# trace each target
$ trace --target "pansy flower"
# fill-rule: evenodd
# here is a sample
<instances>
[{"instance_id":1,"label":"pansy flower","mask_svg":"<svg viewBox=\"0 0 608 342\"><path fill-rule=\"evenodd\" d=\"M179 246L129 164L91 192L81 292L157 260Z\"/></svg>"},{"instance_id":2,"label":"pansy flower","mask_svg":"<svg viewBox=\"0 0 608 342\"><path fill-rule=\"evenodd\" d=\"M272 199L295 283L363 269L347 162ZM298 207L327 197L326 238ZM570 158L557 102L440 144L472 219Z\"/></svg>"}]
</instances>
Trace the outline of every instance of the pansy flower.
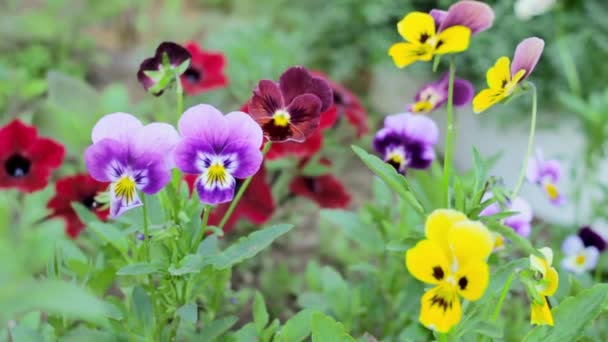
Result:
<instances>
[{"instance_id":1,"label":"pansy flower","mask_svg":"<svg viewBox=\"0 0 608 342\"><path fill-rule=\"evenodd\" d=\"M190 108L184 112L178 123L178 128L182 138L175 150L175 163L182 172L198 175L195 185L201 202L212 205L231 201L234 196L237 179L244 179L255 174L259 169L263 158L260 149L263 137L262 131L258 124L247 114L239 111L230 113L225 116L213 106L202 104Z\"/></svg>"},{"instance_id":2,"label":"pansy flower","mask_svg":"<svg viewBox=\"0 0 608 342\"><path fill-rule=\"evenodd\" d=\"M407 110L414 113L429 113L443 106L448 101L449 81L449 72L445 72L439 80L432 82L421 87L415 95L415 102L408 106ZM471 100L474 94L474 90L473 85L469 82L459 78L455 78L453 92L453 102L454 106L462 106L468 104Z\"/></svg>"},{"instance_id":3,"label":"pansy flower","mask_svg":"<svg viewBox=\"0 0 608 342\"><path fill-rule=\"evenodd\" d=\"M47 185L52 172L60 166L66 153L64 147L57 142L48 138L39 137L36 127L27 125L16 119L0 129L0 188L15 188L22 192L29 193L43 189Z\"/></svg>"},{"instance_id":4,"label":"pansy flower","mask_svg":"<svg viewBox=\"0 0 608 342\"><path fill-rule=\"evenodd\" d=\"M223 228L224 232L228 232L232 230L240 219L244 219L251 223L259 226L267 222L272 216L276 208L271 189L267 179L267 172L263 163L259 170L253 177L248 187ZM224 203L215 207L210 214L208 224L212 226L218 226L230 206L230 203ZM186 174L185 178L187 182L191 193L194 191L194 185L198 176L196 175ZM237 179L237 189L243 182Z\"/></svg>"},{"instance_id":5,"label":"pansy flower","mask_svg":"<svg viewBox=\"0 0 608 342\"><path fill-rule=\"evenodd\" d=\"M490 107L500 102L511 95L517 88L533 71L541 56L544 48L544 40L535 37L525 39L519 43L515 51L512 63L507 56L500 57L496 62L495 65L488 70L486 75L488 87L477 94L473 100L473 109L475 113L480 113L486 110Z\"/></svg>"},{"instance_id":6,"label":"pansy flower","mask_svg":"<svg viewBox=\"0 0 608 342\"><path fill-rule=\"evenodd\" d=\"M161 190L170 180L173 164L171 155L179 137L174 127L165 123L152 123L144 126L140 121L131 114L123 113L114 113L105 116L98 121L92 131L92 145L86 149L84 157L86 166L91 176L95 179L102 182L110 182L110 217L116 217L131 209L142 205L137 189L147 194L154 194Z\"/></svg>"},{"instance_id":7,"label":"pansy flower","mask_svg":"<svg viewBox=\"0 0 608 342\"><path fill-rule=\"evenodd\" d=\"M564 269L577 274L581 274L594 269L598 263L600 252L595 246L585 246L581 238L577 235L569 235L564 241L562 245L562 250L565 256L561 264Z\"/></svg>"},{"instance_id":8,"label":"pansy flower","mask_svg":"<svg viewBox=\"0 0 608 342\"><path fill-rule=\"evenodd\" d=\"M599 229L595 229L589 226L583 226L578 232L578 236L582 241L585 247L593 246L600 252L605 251L608 246L608 232L604 230Z\"/></svg>"},{"instance_id":9,"label":"pansy flower","mask_svg":"<svg viewBox=\"0 0 608 342\"><path fill-rule=\"evenodd\" d=\"M305 197L314 202L322 208L345 208L351 203L351 195L347 192L345 187L336 176L329 174L311 176L301 175L294 177L289 186L291 193L297 196ZM331 162L325 158L320 158L319 163L325 166L331 166ZM310 160L302 160L299 165L300 169L304 168Z\"/></svg>"},{"instance_id":10,"label":"pansy flower","mask_svg":"<svg viewBox=\"0 0 608 342\"><path fill-rule=\"evenodd\" d=\"M224 73L226 62L224 55L220 53L203 50L196 42L188 42L184 46L191 55L191 60L189 66L181 76L182 85L186 94L191 95L199 94L210 90L227 86L228 80Z\"/></svg>"},{"instance_id":11,"label":"pansy flower","mask_svg":"<svg viewBox=\"0 0 608 342\"><path fill-rule=\"evenodd\" d=\"M559 206L565 204L566 200L565 196L560 191L557 185L561 177L562 172L561 163L557 160L545 160L543 152L539 149L534 156L530 158L528 162L526 175L527 179L530 183L535 184L542 188L552 204Z\"/></svg>"},{"instance_id":12,"label":"pansy flower","mask_svg":"<svg viewBox=\"0 0 608 342\"><path fill-rule=\"evenodd\" d=\"M533 217L532 209L529 203L524 199L520 197L517 197L506 202L504 208L501 208L501 204L496 202L491 204L482 210L479 215L482 216L490 216L498 214L504 211L517 213L504 219L504 225L511 227L516 233L524 237L528 237L531 232L531 224ZM482 199L482 202L487 200L492 197L491 193L486 193Z\"/></svg>"},{"instance_id":13,"label":"pansy flower","mask_svg":"<svg viewBox=\"0 0 608 342\"><path fill-rule=\"evenodd\" d=\"M489 268L486 260L492 251L493 245L493 240L489 231L482 223L468 220L464 214L457 211L445 209L439 209L430 214L425 224L425 239L419 242L406 252L405 260L408 271L417 279L434 287L426 291L421 299L421 310L419 320L426 327L441 333L446 333L461 320L462 311L459 296L471 301L476 301L482 297L487 287L489 279Z\"/></svg>"},{"instance_id":14,"label":"pansy flower","mask_svg":"<svg viewBox=\"0 0 608 342\"><path fill-rule=\"evenodd\" d=\"M530 255L530 266L532 270L536 272L534 290L536 294L532 300L531 305L531 323L538 325L554 325L553 318L551 311L551 307L548 301L548 297L553 295L557 291L559 280L559 276L555 268L551 267L553 256L552 249L545 247L538 250L543 254L544 258L540 258L534 255Z\"/></svg>"},{"instance_id":15,"label":"pansy flower","mask_svg":"<svg viewBox=\"0 0 608 342\"><path fill-rule=\"evenodd\" d=\"M82 204L88 209L95 213L100 220L105 221L109 214L109 210L96 201L97 196L108 188L109 183L105 182L99 182L87 174L79 174L65 177L58 180L55 185L55 194L47 204L47 208L52 210L51 217L59 217L65 220L66 224L66 234L72 238L77 238L85 225L80 220L72 206L74 202Z\"/></svg>"},{"instance_id":16,"label":"pansy flower","mask_svg":"<svg viewBox=\"0 0 608 342\"><path fill-rule=\"evenodd\" d=\"M269 80L263 80L259 82L248 105L249 113L262 128L267 139L274 142L282 142L290 140L299 142L303 142L318 128L320 120L320 114L328 109L332 103L332 91L326 81L320 78L311 76L309 72L303 67L291 67L280 76L279 83Z\"/></svg>"},{"instance_id":17,"label":"pansy flower","mask_svg":"<svg viewBox=\"0 0 608 342\"><path fill-rule=\"evenodd\" d=\"M368 133L369 129L367 116L367 112L358 97L345 87L330 79L327 76L320 72L313 72L313 75L325 79L331 87L333 94L333 105L325 113L333 110L338 119L344 115L349 123L356 129L358 138ZM321 119L321 126L323 126L323 116L327 114L322 114Z\"/></svg>"},{"instance_id":18,"label":"pansy flower","mask_svg":"<svg viewBox=\"0 0 608 342\"><path fill-rule=\"evenodd\" d=\"M138 80L146 90L156 96L160 96L166 87L174 81L177 75L181 75L186 69L188 65L187 61L191 59L191 55L189 51L180 45L172 42L163 42L157 48L154 56L146 59L141 63L137 75Z\"/></svg>"},{"instance_id":19,"label":"pansy flower","mask_svg":"<svg viewBox=\"0 0 608 342\"><path fill-rule=\"evenodd\" d=\"M485 30L491 26L494 18L494 13L488 5L477 1L461 1L451 5L448 11L434 10L429 14L421 12L412 12L406 15L397 25L398 32L405 41L392 45L388 52L397 67L403 68L417 61L430 61L435 55L439 55L462 52L468 48L471 35Z\"/></svg>"},{"instance_id":20,"label":"pansy flower","mask_svg":"<svg viewBox=\"0 0 608 342\"><path fill-rule=\"evenodd\" d=\"M384 123L384 128L377 132L373 142L373 146L376 152L382 157L384 161L392 165L399 173L404 174L408 168L424 169L429 167L435 158L435 153L433 147L436 143L438 138L438 128L434 121L427 117L408 113L386 116Z\"/></svg>"}]
</instances>

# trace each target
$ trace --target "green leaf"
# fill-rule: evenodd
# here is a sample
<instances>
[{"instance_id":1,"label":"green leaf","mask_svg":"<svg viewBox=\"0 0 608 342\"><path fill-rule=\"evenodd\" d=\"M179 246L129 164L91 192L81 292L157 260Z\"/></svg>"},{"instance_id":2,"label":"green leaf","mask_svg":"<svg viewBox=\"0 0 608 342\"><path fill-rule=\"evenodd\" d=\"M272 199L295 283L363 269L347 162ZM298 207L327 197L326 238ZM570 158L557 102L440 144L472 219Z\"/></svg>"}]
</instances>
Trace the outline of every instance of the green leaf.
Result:
<instances>
[{"instance_id":1,"label":"green leaf","mask_svg":"<svg viewBox=\"0 0 608 342\"><path fill-rule=\"evenodd\" d=\"M186 274L192 273L196 273L200 272L205 265L210 263L204 263L202 255L196 254L189 254L184 257L181 261L179 261L178 265L171 265L168 269L169 273L174 276L180 276Z\"/></svg>"},{"instance_id":2,"label":"green leaf","mask_svg":"<svg viewBox=\"0 0 608 342\"><path fill-rule=\"evenodd\" d=\"M295 315L287 321L277 334L278 341L283 342L297 342L301 341L305 339L310 335L311 331L311 327L312 315L317 311L305 309Z\"/></svg>"},{"instance_id":3,"label":"green leaf","mask_svg":"<svg viewBox=\"0 0 608 342\"><path fill-rule=\"evenodd\" d=\"M120 230L117 229L114 225L105 223L97 222L92 222L89 226L90 228L103 242L108 243L117 249L122 253L126 255L128 248L128 243L127 239Z\"/></svg>"},{"instance_id":4,"label":"green leaf","mask_svg":"<svg viewBox=\"0 0 608 342\"><path fill-rule=\"evenodd\" d=\"M211 259L210 263L213 264L216 269L226 269L245 260L254 256L262 250L269 246L272 242L293 228L293 225L287 224L280 224L271 227L256 231L244 238L240 239L226 250L210 258Z\"/></svg>"},{"instance_id":5,"label":"green leaf","mask_svg":"<svg viewBox=\"0 0 608 342\"><path fill-rule=\"evenodd\" d=\"M181 319L184 322L195 324L197 322L198 318L198 309L196 304L191 302L183 305L177 310L177 314Z\"/></svg>"},{"instance_id":6,"label":"green leaf","mask_svg":"<svg viewBox=\"0 0 608 342\"><path fill-rule=\"evenodd\" d=\"M384 250L384 242L380 233L372 226L363 222L356 213L343 210L338 210L326 209L321 211L320 215L322 219L341 229L345 234L347 236L368 251L377 254L381 254Z\"/></svg>"},{"instance_id":7,"label":"green leaf","mask_svg":"<svg viewBox=\"0 0 608 342\"><path fill-rule=\"evenodd\" d=\"M217 341L219 337L230 329L238 320L238 318L234 316L229 316L210 322L203 326L200 332L199 337L201 342L213 341Z\"/></svg>"},{"instance_id":8,"label":"green leaf","mask_svg":"<svg viewBox=\"0 0 608 342\"><path fill-rule=\"evenodd\" d=\"M257 333L255 325L253 323L249 323L245 325L242 328L234 334L234 338L236 338L236 342L250 342L257 341Z\"/></svg>"},{"instance_id":9,"label":"green leaf","mask_svg":"<svg viewBox=\"0 0 608 342\"><path fill-rule=\"evenodd\" d=\"M131 299L132 309L134 311L136 319L140 324L143 330L142 331L149 333L154 327L154 311L152 302L147 292L140 286L136 286L133 290Z\"/></svg>"},{"instance_id":10,"label":"green leaf","mask_svg":"<svg viewBox=\"0 0 608 342\"><path fill-rule=\"evenodd\" d=\"M504 225L496 221L490 220L486 217L480 217L479 219L491 230L496 232L502 235L505 239L510 241L521 249L526 253L531 255L535 255L541 258L545 257L536 249L532 245L529 241L518 234L510 227Z\"/></svg>"},{"instance_id":11,"label":"green leaf","mask_svg":"<svg viewBox=\"0 0 608 342\"><path fill-rule=\"evenodd\" d=\"M311 324L312 328L312 342L324 342L328 341L337 342L353 342L356 340L346 332L342 323L337 322L332 318L320 312L317 312L312 315L312 320Z\"/></svg>"},{"instance_id":12,"label":"green leaf","mask_svg":"<svg viewBox=\"0 0 608 342\"><path fill-rule=\"evenodd\" d=\"M535 327L525 336L524 341L542 341L547 342L576 341L589 323L598 317L602 311L604 303L608 300L608 284L598 284L589 289L582 292L575 297L569 297L562 301L553 311L554 321L554 327L542 326Z\"/></svg>"},{"instance_id":13,"label":"green leaf","mask_svg":"<svg viewBox=\"0 0 608 342\"><path fill-rule=\"evenodd\" d=\"M368 168L381 178L386 184L417 211L420 216L425 217L425 212L422 206L411 192L407 180L394 169L394 168L377 157L368 153L362 149L356 146L352 146L352 149Z\"/></svg>"},{"instance_id":14,"label":"green leaf","mask_svg":"<svg viewBox=\"0 0 608 342\"><path fill-rule=\"evenodd\" d=\"M80 203L76 202L72 202L72 207L81 221L87 225L88 225L94 222L101 222L97 216L83 205Z\"/></svg>"},{"instance_id":15,"label":"green leaf","mask_svg":"<svg viewBox=\"0 0 608 342\"><path fill-rule=\"evenodd\" d=\"M116 275L142 275L154 273L161 269L160 265L152 263L143 262L139 263L136 263L125 266L117 271Z\"/></svg>"},{"instance_id":16,"label":"green leaf","mask_svg":"<svg viewBox=\"0 0 608 342\"><path fill-rule=\"evenodd\" d=\"M264 329L269 321L269 316L264 299L261 293L256 291L254 298L253 305L253 317L256 328L259 335Z\"/></svg>"}]
</instances>

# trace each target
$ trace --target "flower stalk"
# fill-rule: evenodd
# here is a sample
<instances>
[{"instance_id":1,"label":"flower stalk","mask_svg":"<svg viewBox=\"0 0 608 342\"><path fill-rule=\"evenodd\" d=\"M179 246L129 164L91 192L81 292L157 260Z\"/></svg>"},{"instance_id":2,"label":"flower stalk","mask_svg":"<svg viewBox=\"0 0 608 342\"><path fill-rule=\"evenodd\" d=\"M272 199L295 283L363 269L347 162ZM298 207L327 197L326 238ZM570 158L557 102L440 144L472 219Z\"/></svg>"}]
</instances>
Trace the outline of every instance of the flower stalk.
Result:
<instances>
[{"instance_id":1,"label":"flower stalk","mask_svg":"<svg viewBox=\"0 0 608 342\"><path fill-rule=\"evenodd\" d=\"M450 209L450 193L449 189L450 185L450 176L452 164L452 156L454 127L453 108L453 99L455 71L455 65L453 57L450 61L449 76L448 91L447 114L447 123L445 147L444 160L443 186L443 190L445 201L445 207Z\"/></svg>"},{"instance_id":2,"label":"flower stalk","mask_svg":"<svg viewBox=\"0 0 608 342\"><path fill-rule=\"evenodd\" d=\"M150 240L149 237L148 214L148 207L146 201L146 195L142 193L142 215L144 235L144 239L143 244L145 259L148 262L150 262L150 251L149 244Z\"/></svg>"},{"instance_id":3,"label":"flower stalk","mask_svg":"<svg viewBox=\"0 0 608 342\"><path fill-rule=\"evenodd\" d=\"M522 166L518 180L511 196L511 198L515 198L518 194L522 186L526 176L526 172L529 160L532 153L536 125L537 109L537 91L535 85L531 82L527 82L528 85L532 92L532 99L531 122L527 150L523 160Z\"/></svg>"},{"instance_id":4,"label":"flower stalk","mask_svg":"<svg viewBox=\"0 0 608 342\"><path fill-rule=\"evenodd\" d=\"M201 222L201 226L200 228L195 235L195 237L193 240L192 250L195 252L202 240L208 224L210 214L213 209L214 208L210 205L205 205L203 212L203 217Z\"/></svg>"}]
</instances>

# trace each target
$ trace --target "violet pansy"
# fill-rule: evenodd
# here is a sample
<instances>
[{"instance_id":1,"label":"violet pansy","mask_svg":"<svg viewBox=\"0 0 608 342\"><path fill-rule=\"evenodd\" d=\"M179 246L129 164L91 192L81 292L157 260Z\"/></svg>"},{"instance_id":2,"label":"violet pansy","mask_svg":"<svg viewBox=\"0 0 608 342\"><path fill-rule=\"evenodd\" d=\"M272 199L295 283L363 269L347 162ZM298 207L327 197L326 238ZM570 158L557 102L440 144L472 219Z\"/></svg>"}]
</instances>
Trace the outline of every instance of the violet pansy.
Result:
<instances>
[{"instance_id":1,"label":"violet pansy","mask_svg":"<svg viewBox=\"0 0 608 342\"><path fill-rule=\"evenodd\" d=\"M415 102L406 109L414 113L429 113L441 107L448 101L449 81L449 73L445 72L439 80L426 84L419 89L415 96ZM474 93L473 85L469 82L463 79L455 78L453 92L453 102L454 106L462 106L468 104L473 97Z\"/></svg>"},{"instance_id":2,"label":"violet pansy","mask_svg":"<svg viewBox=\"0 0 608 342\"><path fill-rule=\"evenodd\" d=\"M543 152L539 149L534 156L530 158L527 167L526 176L529 182L537 185L542 188L552 204L559 206L565 204L566 200L565 196L561 192L558 187L558 183L561 177L562 171L561 163L557 160L545 160Z\"/></svg>"}]
</instances>

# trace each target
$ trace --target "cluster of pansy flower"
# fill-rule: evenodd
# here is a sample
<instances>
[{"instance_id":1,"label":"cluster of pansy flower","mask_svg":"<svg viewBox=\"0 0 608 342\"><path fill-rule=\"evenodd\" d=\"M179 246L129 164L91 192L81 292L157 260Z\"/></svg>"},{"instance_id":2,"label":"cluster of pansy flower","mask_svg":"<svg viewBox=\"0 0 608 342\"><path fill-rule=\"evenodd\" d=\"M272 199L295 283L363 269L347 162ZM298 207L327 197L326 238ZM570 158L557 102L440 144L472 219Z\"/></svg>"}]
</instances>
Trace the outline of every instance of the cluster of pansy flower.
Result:
<instances>
[{"instance_id":1,"label":"cluster of pansy flower","mask_svg":"<svg viewBox=\"0 0 608 342\"><path fill-rule=\"evenodd\" d=\"M569 235L564 241L562 245L562 251L564 254L561 264L563 268L571 272L578 274L593 270L597 265L601 253L606 250L608 239L608 233L605 231L594 229L588 225L580 228L577 234Z\"/></svg>"}]
</instances>

